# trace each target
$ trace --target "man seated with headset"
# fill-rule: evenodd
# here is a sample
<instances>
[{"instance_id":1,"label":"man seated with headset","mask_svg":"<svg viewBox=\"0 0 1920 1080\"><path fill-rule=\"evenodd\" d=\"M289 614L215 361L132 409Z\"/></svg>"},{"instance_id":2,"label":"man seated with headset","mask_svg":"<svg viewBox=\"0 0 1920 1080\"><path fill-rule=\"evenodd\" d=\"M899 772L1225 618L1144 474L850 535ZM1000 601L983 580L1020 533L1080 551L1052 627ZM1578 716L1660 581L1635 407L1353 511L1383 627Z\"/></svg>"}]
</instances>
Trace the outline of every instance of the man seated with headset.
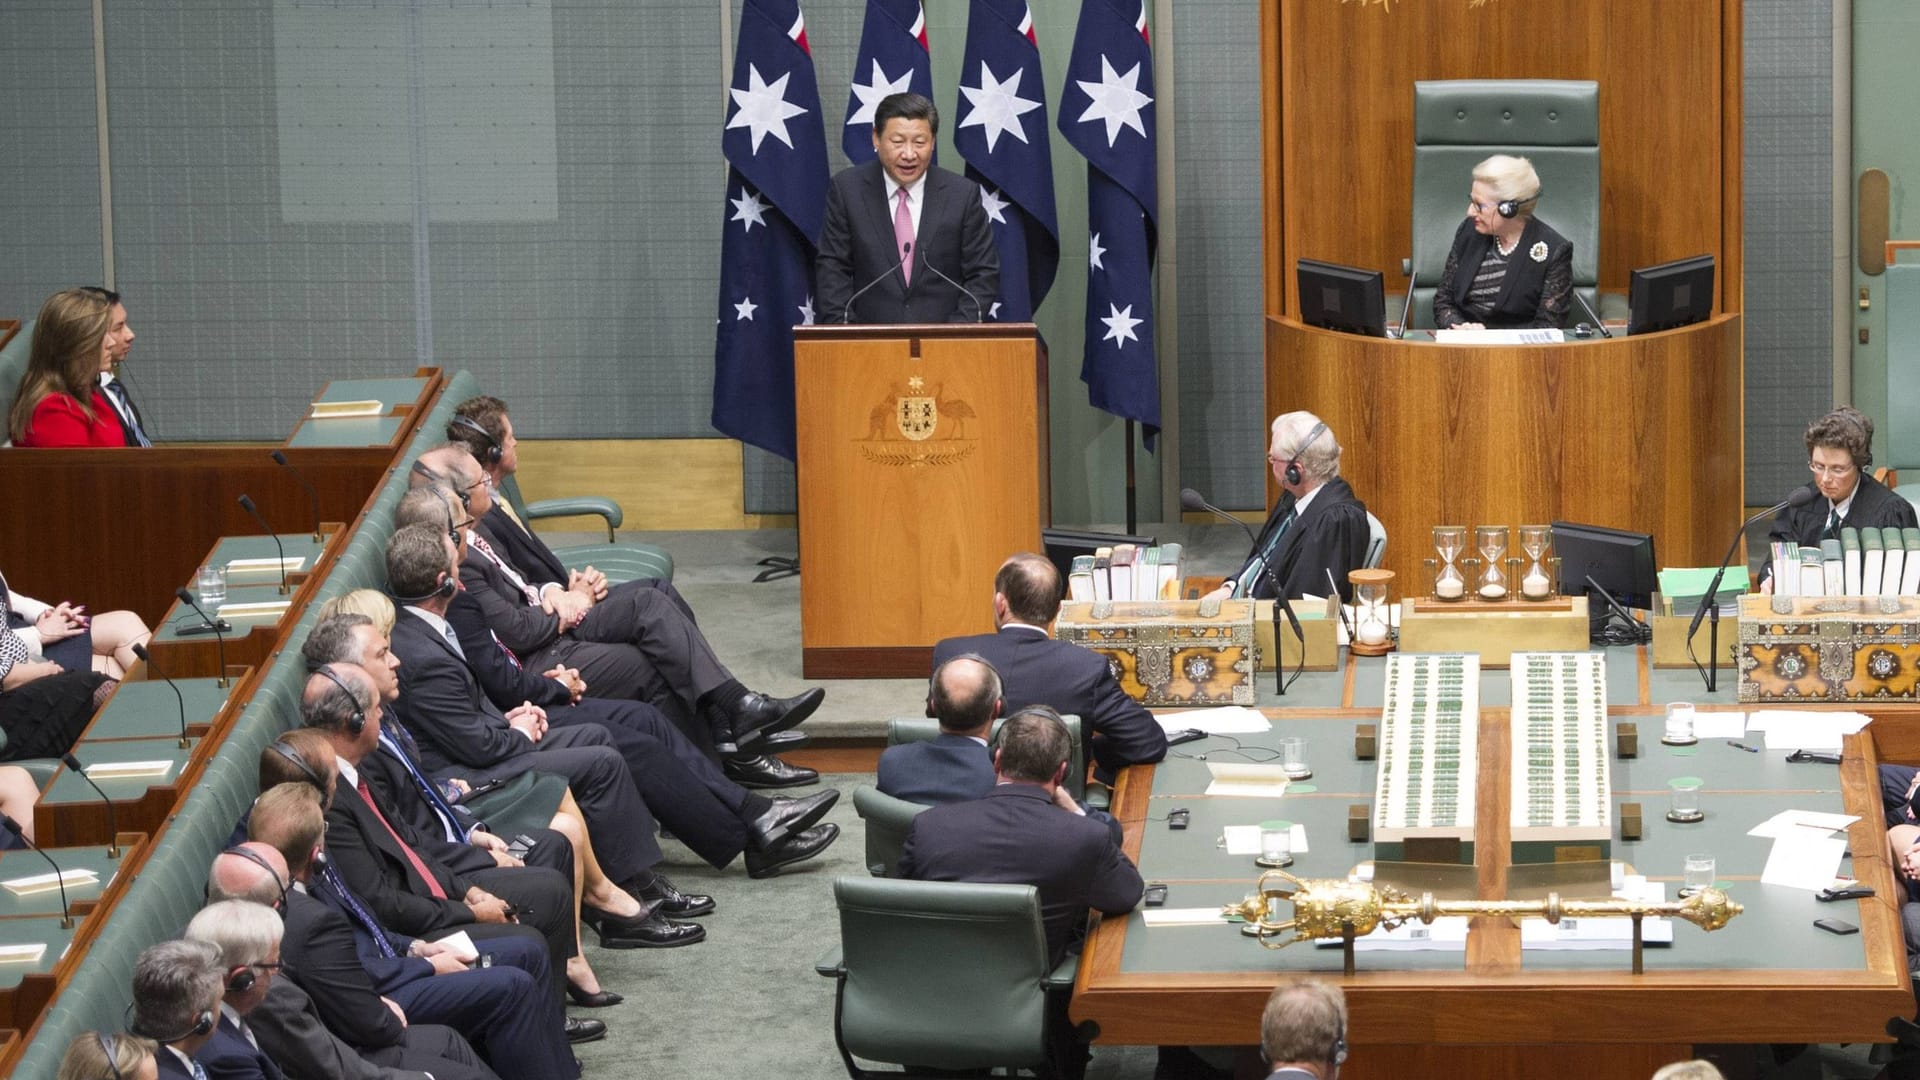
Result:
<instances>
[{"instance_id":1,"label":"man seated with headset","mask_svg":"<svg viewBox=\"0 0 1920 1080\"><path fill-rule=\"evenodd\" d=\"M1347 1009L1343 993L1339 987L1308 976L1291 976L1283 980L1270 995L1262 1016L1262 1056L1271 1068L1268 1080L1335 1080L1348 1055L1346 1039Z\"/></svg>"},{"instance_id":2,"label":"man seated with headset","mask_svg":"<svg viewBox=\"0 0 1920 1080\"><path fill-rule=\"evenodd\" d=\"M215 946L225 982L215 1031L196 1057L212 1077L258 1077L280 1080L283 1070L262 1048L249 1023L249 1016L263 1005L281 969L280 950L283 928L282 919L271 907L242 899L211 902L191 919L184 933L185 939Z\"/></svg>"},{"instance_id":3,"label":"man seated with headset","mask_svg":"<svg viewBox=\"0 0 1920 1080\"><path fill-rule=\"evenodd\" d=\"M1273 599L1277 588L1292 600L1307 594L1323 597L1336 588L1344 600L1352 599L1347 573L1363 566L1371 534L1366 508L1340 474L1341 448L1327 425L1311 412L1295 411L1274 419L1268 462L1282 493L1246 560L1213 595L1220 597Z\"/></svg>"},{"instance_id":4,"label":"man seated with headset","mask_svg":"<svg viewBox=\"0 0 1920 1080\"><path fill-rule=\"evenodd\" d=\"M159 1043L156 1059L158 1076L195 1080L206 1080L206 1072L194 1058L214 1036L218 1011L225 992L226 979L220 967L218 948L203 941L170 940L150 946L139 955L132 976L132 1003L129 1007L129 1031Z\"/></svg>"}]
</instances>

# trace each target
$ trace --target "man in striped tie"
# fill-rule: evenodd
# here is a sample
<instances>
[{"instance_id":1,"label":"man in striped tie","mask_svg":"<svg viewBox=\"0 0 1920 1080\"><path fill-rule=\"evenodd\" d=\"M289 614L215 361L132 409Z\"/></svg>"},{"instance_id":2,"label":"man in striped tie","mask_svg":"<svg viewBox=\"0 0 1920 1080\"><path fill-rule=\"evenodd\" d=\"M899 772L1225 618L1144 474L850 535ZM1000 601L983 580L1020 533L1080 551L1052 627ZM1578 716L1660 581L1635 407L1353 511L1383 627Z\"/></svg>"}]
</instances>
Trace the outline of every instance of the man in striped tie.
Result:
<instances>
[{"instance_id":1,"label":"man in striped tie","mask_svg":"<svg viewBox=\"0 0 1920 1080\"><path fill-rule=\"evenodd\" d=\"M1326 424L1311 412L1299 411L1281 415L1273 423L1268 462L1282 493L1246 560L1222 586L1218 596L1269 599L1276 596L1276 586L1292 599L1307 594L1322 596L1336 586L1344 599L1351 597L1347 573L1363 565L1371 533L1366 508L1340 474L1341 447Z\"/></svg>"}]
</instances>

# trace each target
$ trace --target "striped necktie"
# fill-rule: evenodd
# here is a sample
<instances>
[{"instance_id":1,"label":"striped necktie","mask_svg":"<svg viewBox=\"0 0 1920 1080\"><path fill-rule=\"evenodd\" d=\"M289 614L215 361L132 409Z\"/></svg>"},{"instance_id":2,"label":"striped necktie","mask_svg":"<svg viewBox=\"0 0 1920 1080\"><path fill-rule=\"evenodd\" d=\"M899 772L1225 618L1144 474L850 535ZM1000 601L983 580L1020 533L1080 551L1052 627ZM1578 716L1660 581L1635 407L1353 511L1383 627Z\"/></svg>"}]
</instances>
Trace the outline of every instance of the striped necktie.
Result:
<instances>
[{"instance_id":1,"label":"striped necktie","mask_svg":"<svg viewBox=\"0 0 1920 1080\"><path fill-rule=\"evenodd\" d=\"M1290 508L1277 524L1268 539L1236 579L1233 595L1240 598L1251 597L1260 579L1265 575L1266 569L1280 541L1290 529L1296 518L1294 511Z\"/></svg>"},{"instance_id":2,"label":"striped necktie","mask_svg":"<svg viewBox=\"0 0 1920 1080\"><path fill-rule=\"evenodd\" d=\"M390 959L397 958L400 954L379 922L363 907L358 899L346 885L335 867L328 863L321 871L321 878L349 912L372 938L383 956Z\"/></svg>"}]
</instances>

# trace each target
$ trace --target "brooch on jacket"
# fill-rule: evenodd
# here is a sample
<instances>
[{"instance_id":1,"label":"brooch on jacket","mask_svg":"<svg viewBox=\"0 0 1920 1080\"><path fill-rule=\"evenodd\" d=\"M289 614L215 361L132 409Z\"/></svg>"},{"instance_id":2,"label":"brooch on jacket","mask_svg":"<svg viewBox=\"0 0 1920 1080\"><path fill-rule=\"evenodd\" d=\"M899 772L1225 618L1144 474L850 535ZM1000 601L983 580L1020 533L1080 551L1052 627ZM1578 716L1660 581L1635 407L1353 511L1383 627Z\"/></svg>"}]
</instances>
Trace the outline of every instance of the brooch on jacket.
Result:
<instances>
[{"instance_id":1,"label":"brooch on jacket","mask_svg":"<svg viewBox=\"0 0 1920 1080\"><path fill-rule=\"evenodd\" d=\"M1537 241L1529 250L1529 256L1533 261L1542 263L1546 261L1548 254L1548 247L1544 241Z\"/></svg>"}]
</instances>

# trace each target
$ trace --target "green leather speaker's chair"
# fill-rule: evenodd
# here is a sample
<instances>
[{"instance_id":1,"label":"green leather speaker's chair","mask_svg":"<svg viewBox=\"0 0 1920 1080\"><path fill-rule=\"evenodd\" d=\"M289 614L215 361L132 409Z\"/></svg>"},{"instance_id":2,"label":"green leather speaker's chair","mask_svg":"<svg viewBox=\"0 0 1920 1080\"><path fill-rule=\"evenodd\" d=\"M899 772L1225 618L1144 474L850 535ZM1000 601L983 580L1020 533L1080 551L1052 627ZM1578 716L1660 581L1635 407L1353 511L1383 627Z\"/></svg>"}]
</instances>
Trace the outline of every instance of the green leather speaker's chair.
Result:
<instances>
[{"instance_id":1,"label":"green leather speaker's chair","mask_svg":"<svg viewBox=\"0 0 1920 1080\"><path fill-rule=\"evenodd\" d=\"M841 877L834 884L841 925L841 946L815 965L819 974L836 979L835 1038L851 1078L914 1075L913 1068L946 1070L1029 1069L1042 1076L1054 1076L1073 1039L1064 1024L1064 996L1070 994L1079 958L1070 956L1050 972L1037 892L1031 885L930 882ZM907 1073L864 1070L855 1059L908 1066ZM1049 1015L1061 1017L1050 1030Z\"/></svg>"},{"instance_id":2,"label":"green leather speaker's chair","mask_svg":"<svg viewBox=\"0 0 1920 1080\"><path fill-rule=\"evenodd\" d=\"M556 548L555 553L569 569L592 565L614 583L654 578L671 581L674 573L674 560L664 549L642 543L617 541L615 531L623 522L623 510L616 501L599 496L574 496L529 502L525 500L514 477L509 474L497 489L527 526L543 518L577 516L600 516L607 531L607 542Z\"/></svg>"},{"instance_id":3,"label":"green leather speaker's chair","mask_svg":"<svg viewBox=\"0 0 1920 1080\"><path fill-rule=\"evenodd\" d=\"M904 800L883 793L871 786L859 785L853 792L854 807L865 826L865 857L870 874L875 877L892 877L897 869L907 834L915 817L929 808L925 805Z\"/></svg>"},{"instance_id":4,"label":"green leather speaker's chair","mask_svg":"<svg viewBox=\"0 0 1920 1080\"><path fill-rule=\"evenodd\" d=\"M1086 760L1080 718L1070 713L1062 717L1071 738L1071 751L1066 787L1074 798L1096 808L1105 809L1108 804L1108 792L1102 784L1088 784ZM929 741L940 735L938 720L927 717L899 717L890 719L887 726L887 745L892 746L910 742ZM991 730L997 732L1001 722L996 720Z\"/></svg>"},{"instance_id":5,"label":"green leather speaker's chair","mask_svg":"<svg viewBox=\"0 0 1920 1080\"><path fill-rule=\"evenodd\" d=\"M1537 216L1574 244L1573 281L1576 291L1603 316L1625 315L1623 297L1612 314L1600 308L1598 293L1601 185L1598 84L1591 81L1539 80L1455 80L1415 82L1411 257L1407 264L1418 275L1408 320L1414 328L1433 328L1433 299L1457 226L1465 218L1473 165L1496 153L1528 157L1541 179L1542 191ZM1590 320L1576 300L1568 316L1568 325Z\"/></svg>"}]
</instances>

